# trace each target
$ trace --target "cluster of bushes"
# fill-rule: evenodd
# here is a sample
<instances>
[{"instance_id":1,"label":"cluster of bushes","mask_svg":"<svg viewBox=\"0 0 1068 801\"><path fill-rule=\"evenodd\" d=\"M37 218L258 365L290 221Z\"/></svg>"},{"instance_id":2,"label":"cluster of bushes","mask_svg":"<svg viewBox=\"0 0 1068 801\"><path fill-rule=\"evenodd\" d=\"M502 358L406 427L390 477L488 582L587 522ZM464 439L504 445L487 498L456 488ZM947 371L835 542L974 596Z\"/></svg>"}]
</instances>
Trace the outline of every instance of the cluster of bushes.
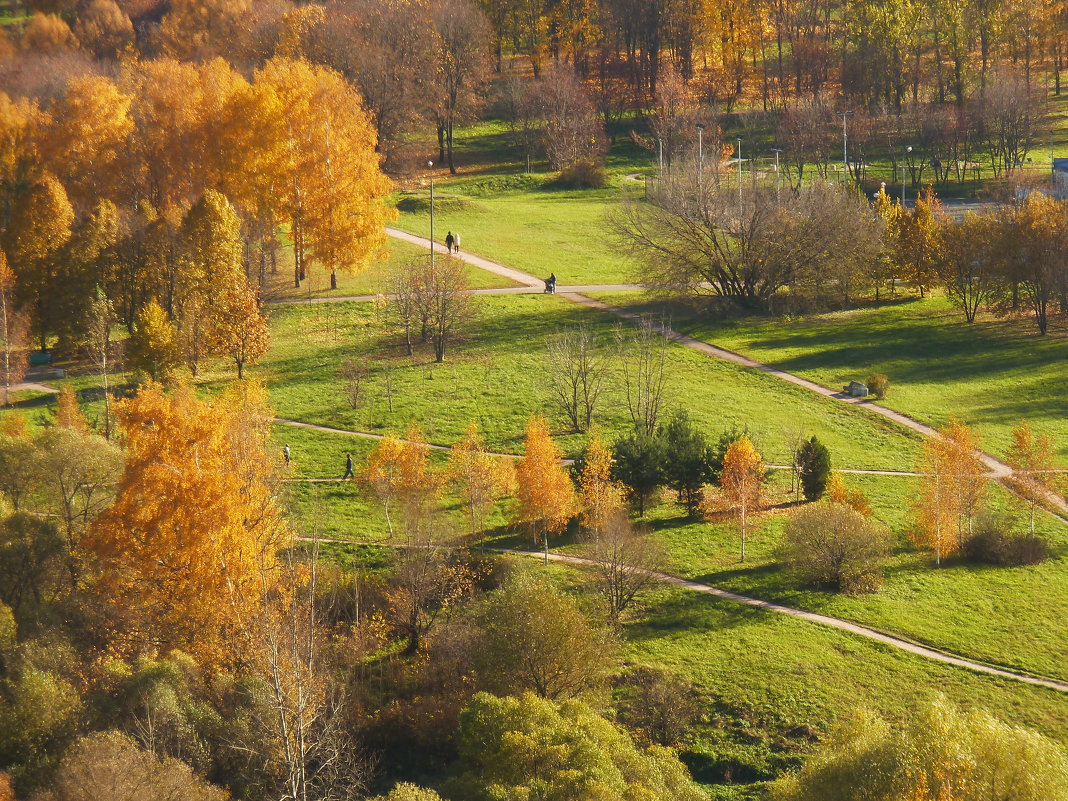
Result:
<instances>
[{"instance_id":1,"label":"cluster of bushes","mask_svg":"<svg viewBox=\"0 0 1068 801\"><path fill-rule=\"evenodd\" d=\"M1021 566L1038 564L1047 560L1050 554L1049 543L1042 537L1016 533L1011 530L1011 521L990 516L978 519L973 535L965 540L962 552L964 557L970 561L999 566Z\"/></svg>"}]
</instances>

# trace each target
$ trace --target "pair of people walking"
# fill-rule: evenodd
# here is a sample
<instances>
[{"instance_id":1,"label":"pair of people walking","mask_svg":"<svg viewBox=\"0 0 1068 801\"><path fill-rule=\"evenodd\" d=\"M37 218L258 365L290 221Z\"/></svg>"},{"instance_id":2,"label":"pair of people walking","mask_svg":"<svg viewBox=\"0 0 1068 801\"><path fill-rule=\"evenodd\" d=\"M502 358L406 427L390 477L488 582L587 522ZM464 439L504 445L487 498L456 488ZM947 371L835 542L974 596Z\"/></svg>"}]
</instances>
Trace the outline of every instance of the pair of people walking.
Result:
<instances>
[{"instance_id":1,"label":"pair of people walking","mask_svg":"<svg viewBox=\"0 0 1068 801\"><path fill-rule=\"evenodd\" d=\"M445 242L447 251L451 253L458 253L460 248L460 233L454 234L450 231L446 234Z\"/></svg>"}]
</instances>

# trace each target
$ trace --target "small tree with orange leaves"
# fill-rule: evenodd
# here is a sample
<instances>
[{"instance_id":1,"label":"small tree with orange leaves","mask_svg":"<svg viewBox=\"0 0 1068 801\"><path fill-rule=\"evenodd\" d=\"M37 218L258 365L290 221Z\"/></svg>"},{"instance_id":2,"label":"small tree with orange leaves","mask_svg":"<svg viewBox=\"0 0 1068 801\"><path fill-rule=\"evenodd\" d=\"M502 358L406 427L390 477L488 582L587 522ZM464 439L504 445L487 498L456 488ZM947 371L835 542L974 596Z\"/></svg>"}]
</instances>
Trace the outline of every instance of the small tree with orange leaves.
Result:
<instances>
[{"instance_id":1,"label":"small tree with orange leaves","mask_svg":"<svg viewBox=\"0 0 1068 801\"><path fill-rule=\"evenodd\" d=\"M867 497L862 491L848 486L841 472L832 472L824 493L824 499L832 503L848 506L866 518L871 518L873 511Z\"/></svg>"},{"instance_id":2,"label":"small tree with orange leaves","mask_svg":"<svg viewBox=\"0 0 1068 801\"><path fill-rule=\"evenodd\" d=\"M613 516L625 510L626 490L622 484L611 477L613 459L611 451L600 437L599 433L595 433L589 440L583 455L582 468L579 477L579 488L582 513L582 526L596 539L603 532Z\"/></svg>"},{"instance_id":3,"label":"small tree with orange leaves","mask_svg":"<svg viewBox=\"0 0 1068 801\"><path fill-rule=\"evenodd\" d=\"M83 434L88 432L88 424L79 406L76 394L69 383L65 383L61 388L57 397L56 416L56 425Z\"/></svg>"},{"instance_id":4,"label":"small tree with orange leaves","mask_svg":"<svg viewBox=\"0 0 1068 801\"><path fill-rule=\"evenodd\" d=\"M534 543L542 542L546 564L548 561L548 540L550 535L562 533L577 509L577 499L573 484L562 464L562 452L552 439L546 418L538 414L532 414L528 423L525 441L525 454L516 467L517 489L517 504L514 521L526 526Z\"/></svg>"},{"instance_id":5,"label":"small tree with orange leaves","mask_svg":"<svg viewBox=\"0 0 1068 801\"><path fill-rule=\"evenodd\" d=\"M728 447L725 456L720 481L720 487L726 503L737 516L739 525L741 546L740 551L740 561L744 563L747 528L749 514L761 508L763 497L763 484L767 474L761 457L747 436L742 436Z\"/></svg>"},{"instance_id":6,"label":"small tree with orange leaves","mask_svg":"<svg viewBox=\"0 0 1068 801\"><path fill-rule=\"evenodd\" d=\"M223 299L216 307L210 339L212 349L219 354L227 356L235 362L238 380L243 379L243 370L246 364L254 364L269 350L270 334L266 320L262 313L257 295L246 279L241 279L239 285L225 290Z\"/></svg>"},{"instance_id":7,"label":"small tree with orange leaves","mask_svg":"<svg viewBox=\"0 0 1068 801\"><path fill-rule=\"evenodd\" d=\"M925 443L919 471L922 475L916 510L916 524L913 528L911 537L916 546L934 549L937 567L944 556L958 552L971 532L974 519L984 498L987 480L983 466L978 456L979 442L973 431L965 424L953 421L935 437L929 438Z\"/></svg>"},{"instance_id":8,"label":"small tree with orange leaves","mask_svg":"<svg viewBox=\"0 0 1068 801\"><path fill-rule=\"evenodd\" d=\"M159 384L151 383L118 408L127 444L126 461L114 503L97 517L83 541L88 550L99 558L101 591L119 607L131 610L132 626L122 633L129 641L114 643L121 650L154 646L160 650L185 648L206 663L225 663L236 657L233 636L256 612L263 594L272 590L263 580L273 574L276 553L290 538L271 479L272 461L268 454L271 415L262 387L239 385L213 403L198 400L190 388L181 388L170 397Z\"/></svg>"},{"instance_id":9,"label":"small tree with orange leaves","mask_svg":"<svg viewBox=\"0 0 1068 801\"><path fill-rule=\"evenodd\" d=\"M510 461L489 454L476 424L471 422L462 439L452 448L449 460L448 477L450 482L458 491L467 509L472 541L480 539L485 530L486 517L498 501L511 493L515 484L515 469Z\"/></svg>"},{"instance_id":10,"label":"small tree with orange leaves","mask_svg":"<svg viewBox=\"0 0 1068 801\"><path fill-rule=\"evenodd\" d=\"M429 504L436 499L440 485L439 478L430 470L429 449L418 426L413 420L403 440L391 435L382 439L369 455L367 463L357 479L382 503L390 536L395 534L390 510L396 506L400 510L406 537L409 542L418 537L429 513Z\"/></svg>"},{"instance_id":11,"label":"small tree with orange leaves","mask_svg":"<svg viewBox=\"0 0 1068 801\"><path fill-rule=\"evenodd\" d=\"M1063 493L1065 486L1064 474L1057 471L1052 440L1046 434L1035 435L1026 420L1021 420L1012 433L1012 444L1006 459L1014 471L1012 482L1017 491L1028 501L1030 508L1030 536L1035 537L1035 513L1037 504L1046 498Z\"/></svg>"}]
</instances>

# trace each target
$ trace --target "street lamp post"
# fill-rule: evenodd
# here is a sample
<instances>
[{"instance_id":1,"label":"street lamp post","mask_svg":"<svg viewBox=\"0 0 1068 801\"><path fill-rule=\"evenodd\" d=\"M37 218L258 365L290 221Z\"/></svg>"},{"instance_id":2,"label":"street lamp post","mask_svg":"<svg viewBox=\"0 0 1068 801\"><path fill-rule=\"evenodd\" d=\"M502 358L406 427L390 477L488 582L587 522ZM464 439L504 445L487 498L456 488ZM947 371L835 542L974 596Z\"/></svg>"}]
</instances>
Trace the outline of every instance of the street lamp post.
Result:
<instances>
[{"instance_id":1,"label":"street lamp post","mask_svg":"<svg viewBox=\"0 0 1068 801\"><path fill-rule=\"evenodd\" d=\"M431 173L430 180L430 263L432 270L434 266L435 249L434 228L434 180ZM434 165L433 161L427 161L428 168L432 168Z\"/></svg>"},{"instance_id":2,"label":"street lamp post","mask_svg":"<svg viewBox=\"0 0 1068 801\"><path fill-rule=\"evenodd\" d=\"M742 137L737 137L737 157L736 159L738 167L738 198L739 220L740 222L742 215L742 179L741 175L742 161Z\"/></svg>"},{"instance_id":3,"label":"street lamp post","mask_svg":"<svg viewBox=\"0 0 1068 801\"><path fill-rule=\"evenodd\" d=\"M902 183L901 190L901 205L904 210L906 197L905 194L905 172L908 167L905 163L900 168L902 173L901 182ZM906 154L912 154L913 149L910 145L905 150Z\"/></svg>"},{"instance_id":4,"label":"street lamp post","mask_svg":"<svg viewBox=\"0 0 1068 801\"><path fill-rule=\"evenodd\" d=\"M698 137L698 182L699 192L703 193L703 133L706 126L702 123L698 123L696 126Z\"/></svg>"}]
</instances>

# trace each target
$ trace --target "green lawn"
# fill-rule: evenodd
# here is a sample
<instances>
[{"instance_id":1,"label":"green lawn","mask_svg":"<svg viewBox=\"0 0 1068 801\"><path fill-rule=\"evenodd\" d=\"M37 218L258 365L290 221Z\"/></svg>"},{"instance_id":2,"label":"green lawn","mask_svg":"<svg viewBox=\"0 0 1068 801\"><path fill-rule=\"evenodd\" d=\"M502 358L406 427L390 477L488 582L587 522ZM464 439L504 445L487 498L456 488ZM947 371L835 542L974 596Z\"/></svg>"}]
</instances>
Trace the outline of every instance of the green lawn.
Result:
<instances>
[{"instance_id":1,"label":"green lawn","mask_svg":"<svg viewBox=\"0 0 1068 801\"><path fill-rule=\"evenodd\" d=\"M253 370L265 380L278 415L348 430L402 432L414 418L431 442L448 445L457 441L470 421L477 421L491 447L507 453L519 453L527 418L534 411L548 412L558 434L567 428L552 404L545 347L546 337L581 321L594 326L608 344L617 324L613 316L572 304L561 298L536 295L481 297L480 316L467 342L451 350L444 364L434 364L425 350L406 358L397 336L386 331L372 304L323 304L274 308L270 317L275 342L264 363ZM908 468L916 459L919 439L878 417L792 387L760 373L706 357L678 345L669 346L668 401L671 408L684 407L711 436L735 425L747 426L769 462L787 461L790 441L796 433L816 434L829 445L842 466L869 468ZM372 385L368 402L358 412L346 404L338 369L346 359L355 357L372 360ZM611 440L629 426L618 377L612 376L598 422ZM381 364L393 364L393 412L389 410ZM582 447L584 436L566 433L561 442L572 455Z\"/></svg>"},{"instance_id":2,"label":"green lawn","mask_svg":"<svg viewBox=\"0 0 1068 801\"><path fill-rule=\"evenodd\" d=\"M943 297L937 296L795 319L760 317L727 320L696 317L681 306L671 307L674 325L698 338L744 354L765 363L833 387L880 372L890 377L892 389L884 404L937 427L957 418L978 428L985 448L1000 455L1009 447L1011 429L1024 417L1037 429L1054 437L1062 458L1068 458L1068 394L1062 367L1068 357L1068 338L1061 327L1045 338L1038 335L1030 318L998 319L988 316L969 326ZM631 293L600 297L627 307L651 308L645 295Z\"/></svg>"},{"instance_id":3,"label":"green lawn","mask_svg":"<svg viewBox=\"0 0 1068 801\"><path fill-rule=\"evenodd\" d=\"M602 190L567 190L554 187L538 178L517 175L503 178L467 178L446 182L441 191L450 193L443 201L435 204L435 237L441 243L449 230L460 234L463 249L539 277L547 277L554 271L562 284L619 283L630 282L634 278L632 268L619 253L606 226L606 215L622 195L619 187ZM424 191L415 202L409 196L408 212L403 211L395 224L400 229L423 236L429 236L429 214ZM621 177L619 181L631 192L640 190L641 184ZM407 207L402 197L401 208Z\"/></svg>"}]
</instances>

